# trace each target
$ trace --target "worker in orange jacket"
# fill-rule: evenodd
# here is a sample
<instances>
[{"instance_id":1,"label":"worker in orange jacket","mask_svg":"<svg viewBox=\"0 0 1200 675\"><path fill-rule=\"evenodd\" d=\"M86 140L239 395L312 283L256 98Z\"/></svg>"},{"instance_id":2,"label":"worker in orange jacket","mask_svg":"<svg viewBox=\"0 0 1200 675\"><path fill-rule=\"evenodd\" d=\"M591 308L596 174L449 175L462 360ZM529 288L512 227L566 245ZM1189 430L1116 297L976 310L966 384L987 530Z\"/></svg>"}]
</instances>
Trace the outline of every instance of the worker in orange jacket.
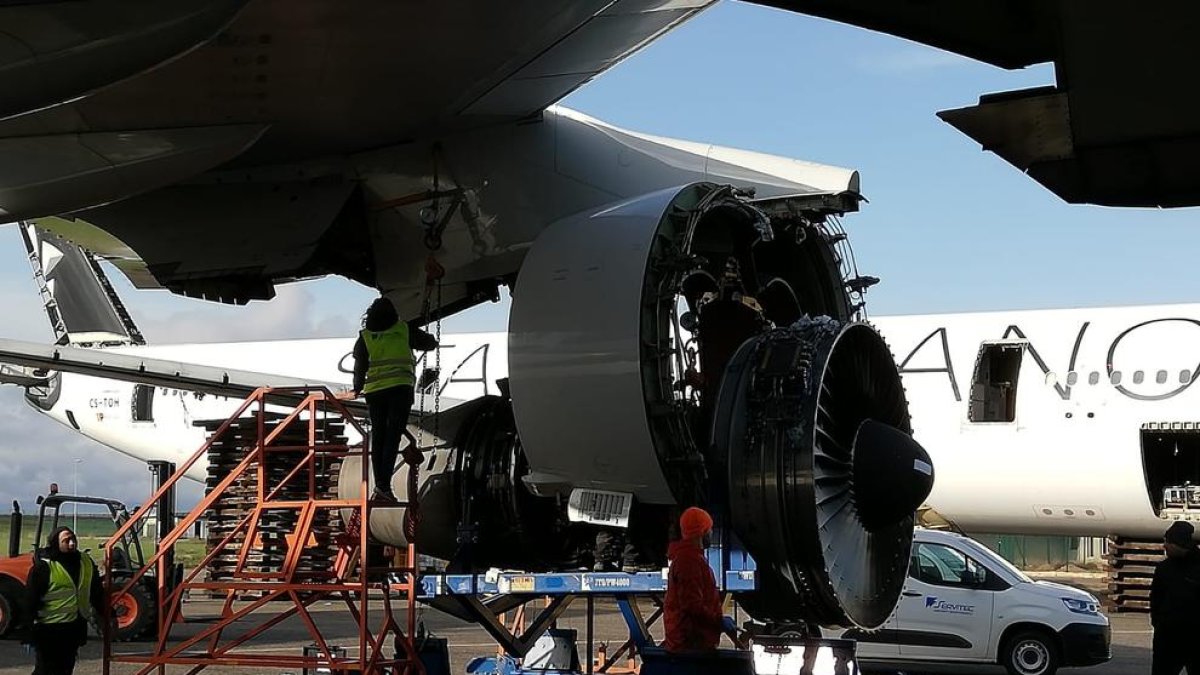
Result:
<instances>
[{"instance_id":1,"label":"worker in orange jacket","mask_svg":"<svg viewBox=\"0 0 1200 675\"><path fill-rule=\"evenodd\" d=\"M706 536L712 531L713 519L703 508L691 507L684 511L680 519L681 539L671 543L668 552L670 566L663 614L666 634L665 649L672 653L695 653L715 650L722 632L734 632L733 620L722 616L722 603L713 573L704 555Z\"/></svg>"}]
</instances>

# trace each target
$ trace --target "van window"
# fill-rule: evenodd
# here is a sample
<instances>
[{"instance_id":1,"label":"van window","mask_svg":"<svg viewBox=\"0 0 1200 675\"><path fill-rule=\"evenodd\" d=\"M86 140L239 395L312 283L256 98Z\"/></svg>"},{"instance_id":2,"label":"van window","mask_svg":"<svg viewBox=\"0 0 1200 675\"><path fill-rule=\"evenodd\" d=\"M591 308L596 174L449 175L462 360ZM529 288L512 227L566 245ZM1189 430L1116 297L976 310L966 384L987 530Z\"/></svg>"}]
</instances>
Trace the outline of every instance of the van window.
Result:
<instances>
[{"instance_id":1,"label":"van window","mask_svg":"<svg viewBox=\"0 0 1200 675\"><path fill-rule=\"evenodd\" d=\"M1015 421L1017 382L1025 343L983 343L980 348L973 379L968 414L969 422L1011 422Z\"/></svg>"},{"instance_id":2,"label":"van window","mask_svg":"<svg viewBox=\"0 0 1200 675\"><path fill-rule=\"evenodd\" d=\"M915 542L911 556L909 576L925 583L941 586L975 587L988 577L986 568L956 549L944 545L920 542Z\"/></svg>"}]
</instances>

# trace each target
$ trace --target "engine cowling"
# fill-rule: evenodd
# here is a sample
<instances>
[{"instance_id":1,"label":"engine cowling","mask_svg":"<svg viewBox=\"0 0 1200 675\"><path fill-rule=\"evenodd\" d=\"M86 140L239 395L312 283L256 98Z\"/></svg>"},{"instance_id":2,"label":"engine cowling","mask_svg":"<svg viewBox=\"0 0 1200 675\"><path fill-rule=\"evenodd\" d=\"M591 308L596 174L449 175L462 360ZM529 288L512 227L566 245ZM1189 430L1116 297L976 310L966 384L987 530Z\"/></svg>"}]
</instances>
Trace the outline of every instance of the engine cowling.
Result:
<instances>
[{"instance_id":1,"label":"engine cowling","mask_svg":"<svg viewBox=\"0 0 1200 675\"><path fill-rule=\"evenodd\" d=\"M531 469L526 481L540 494L562 494L581 488L627 492L648 504L707 504L723 514L762 570L762 590L744 598L747 607L764 619L873 627L882 623L896 602L906 573L915 511L932 486L932 466L913 439L898 371L883 340L867 325L851 321L852 307L828 215L854 208L847 195L808 195L756 204L730 188L699 184L651 194L556 223L540 236L524 262L514 290L510 327L510 371L514 413Z\"/></svg>"},{"instance_id":2,"label":"engine cowling","mask_svg":"<svg viewBox=\"0 0 1200 675\"><path fill-rule=\"evenodd\" d=\"M828 216L854 207L850 195L808 195L757 204L730 188L698 184L655 193L563 220L546 229L529 251L513 290L509 352L511 399L480 399L463 411L452 446L423 469L421 539L424 552L475 567L554 568L570 555L555 543L570 543L577 533L565 520L564 498L577 488L628 492L642 505L708 505L757 560L761 587L741 600L756 617L777 621L878 627L895 605L906 574L915 511L933 484L929 458L911 436L907 407L897 368L884 342L870 326L856 321ZM402 510L377 510L372 532L388 543L402 543ZM407 477L402 469L393 485L400 496Z\"/></svg>"}]
</instances>

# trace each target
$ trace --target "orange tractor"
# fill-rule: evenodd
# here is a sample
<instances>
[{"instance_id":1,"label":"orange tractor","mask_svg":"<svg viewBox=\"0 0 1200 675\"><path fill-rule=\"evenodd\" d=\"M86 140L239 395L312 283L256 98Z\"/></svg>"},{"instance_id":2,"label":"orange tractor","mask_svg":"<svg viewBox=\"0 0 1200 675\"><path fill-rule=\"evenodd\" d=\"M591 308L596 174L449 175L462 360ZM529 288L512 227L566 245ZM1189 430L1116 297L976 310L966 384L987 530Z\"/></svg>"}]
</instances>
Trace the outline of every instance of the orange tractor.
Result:
<instances>
[{"instance_id":1,"label":"orange tractor","mask_svg":"<svg viewBox=\"0 0 1200 675\"><path fill-rule=\"evenodd\" d=\"M24 609L27 577L34 561L34 551L21 552L22 516L18 503L14 501L9 536L9 556L0 560L0 637L9 632L24 618L19 615ZM154 600L157 584L154 570L148 570L140 584L110 600L111 611L116 624L116 637L120 640L131 640L144 637L155 631L157 609ZM49 495L38 498L39 512L34 544L37 548L45 544L44 538L63 522L62 506L69 504L79 504L105 507L114 524L118 528L129 520L129 512L121 501L103 498L60 494L56 484L51 484ZM111 571L114 588L119 588L136 572L144 566L145 556L136 527L130 529L114 549ZM103 575L104 560L94 557ZM100 578L95 583L104 583Z\"/></svg>"}]
</instances>

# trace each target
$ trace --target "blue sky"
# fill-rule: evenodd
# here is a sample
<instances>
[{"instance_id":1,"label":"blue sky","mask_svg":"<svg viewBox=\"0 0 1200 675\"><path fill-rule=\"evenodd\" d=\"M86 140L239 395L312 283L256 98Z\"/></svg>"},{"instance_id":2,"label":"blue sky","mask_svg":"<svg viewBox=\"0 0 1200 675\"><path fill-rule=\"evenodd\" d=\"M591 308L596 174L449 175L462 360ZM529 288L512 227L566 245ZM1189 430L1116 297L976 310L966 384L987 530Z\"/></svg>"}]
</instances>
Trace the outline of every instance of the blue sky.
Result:
<instances>
[{"instance_id":1,"label":"blue sky","mask_svg":"<svg viewBox=\"0 0 1200 675\"><path fill-rule=\"evenodd\" d=\"M868 308L875 314L918 313L1198 301L1200 291L1191 259L1200 242L1197 210L1120 210L1068 205L934 116L936 111L973 104L981 94L1053 83L1050 67L1009 72L894 38L776 10L727 1L698 17L569 97L564 103L605 121L638 131L767 152L859 169L869 205L845 219L862 273L882 277L883 283L871 291ZM221 307L160 292L134 292L123 279L114 279L147 336L157 342L351 335L371 292L341 279L324 280L285 287L276 300L243 308ZM53 476L64 482L70 461L47 467L35 450L51 445L60 456L85 459L82 490L92 481L117 494L143 495L147 481L144 468L63 429L20 404L20 391L0 387L0 491L27 499ZM44 341L50 337L14 228L0 228L0 299L9 318L3 335ZM507 322L504 305L481 308L446 322L445 331L502 330Z\"/></svg>"}]
</instances>

